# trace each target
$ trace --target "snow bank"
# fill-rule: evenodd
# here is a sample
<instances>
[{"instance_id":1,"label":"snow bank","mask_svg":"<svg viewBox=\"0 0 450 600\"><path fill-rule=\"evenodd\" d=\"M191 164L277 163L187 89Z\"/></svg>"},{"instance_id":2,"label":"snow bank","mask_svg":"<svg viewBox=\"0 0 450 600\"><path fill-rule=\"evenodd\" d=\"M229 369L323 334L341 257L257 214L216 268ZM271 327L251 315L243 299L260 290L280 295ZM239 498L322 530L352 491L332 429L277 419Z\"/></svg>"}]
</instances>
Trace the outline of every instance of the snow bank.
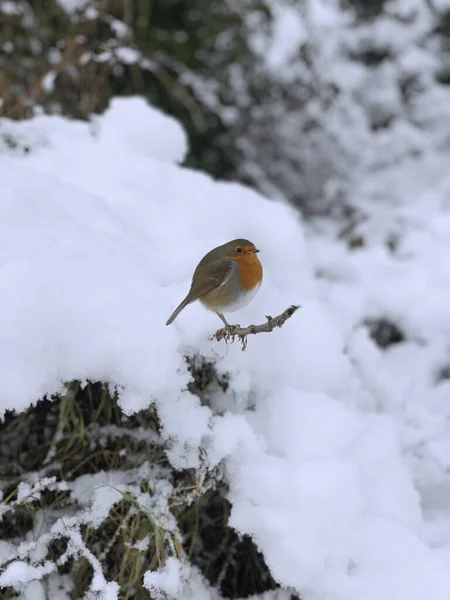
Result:
<instances>
[{"instance_id":1,"label":"snow bank","mask_svg":"<svg viewBox=\"0 0 450 600\"><path fill-rule=\"evenodd\" d=\"M107 113L90 124L43 116L19 124L0 120L0 329L1 333L0 410L22 410L45 394L57 393L67 380L104 380L119 388L122 408L130 413L156 403L165 436L173 441L169 457L174 466L198 467L200 446L210 468L224 461L230 488L232 525L255 538L276 580L298 592L303 600L448 599L450 592L450 508L444 496L450 457L447 405L442 385L436 387L429 374L445 344L445 335L436 337L444 323L450 279L445 268L436 266L436 235L412 233L410 252L397 262L375 243L354 254L326 238L310 239L299 217L285 205L269 201L241 185L216 182L203 174L178 167L186 151L186 139L179 125L133 97L114 101ZM251 338L245 353L236 345L220 345L207 339L221 322L197 304L187 308L170 328L165 321L186 292L196 263L208 249L236 237L250 238L260 248L264 271L264 284L252 304L236 316L241 324L260 322L296 302L303 306L283 329ZM206 406L185 390L189 378L182 356L192 351L216 359L221 370L231 373L230 389ZM411 341L382 354L362 328L353 330L363 316L394 309L411 331ZM174 561L161 572L146 575L148 589L182 590L182 570ZM7 572L10 579L19 577L23 565L18 562ZM445 227L440 234L440 253L449 247ZM328 276L317 280L314 271L320 267ZM413 342L413 333L426 342Z\"/></svg>"}]
</instances>

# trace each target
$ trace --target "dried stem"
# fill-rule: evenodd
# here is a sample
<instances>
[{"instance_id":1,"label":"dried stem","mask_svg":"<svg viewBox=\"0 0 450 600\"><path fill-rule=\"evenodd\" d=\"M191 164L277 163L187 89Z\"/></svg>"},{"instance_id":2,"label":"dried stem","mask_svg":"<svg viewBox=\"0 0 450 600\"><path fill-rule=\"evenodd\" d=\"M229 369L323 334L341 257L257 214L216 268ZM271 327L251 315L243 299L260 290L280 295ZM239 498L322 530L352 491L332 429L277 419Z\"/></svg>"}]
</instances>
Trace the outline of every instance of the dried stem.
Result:
<instances>
[{"instance_id":1,"label":"dried stem","mask_svg":"<svg viewBox=\"0 0 450 600\"><path fill-rule=\"evenodd\" d=\"M292 305L277 317L266 316L267 322L260 325L251 325L242 329L239 325L231 325L229 329L225 328L219 329L216 333L211 336L211 339L215 339L218 341L224 339L227 341L231 339L233 343L236 337L242 342L242 350L246 349L248 335L266 332L270 332L277 327L282 327L287 320L295 313L299 306Z\"/></svg>"}]
</instances>

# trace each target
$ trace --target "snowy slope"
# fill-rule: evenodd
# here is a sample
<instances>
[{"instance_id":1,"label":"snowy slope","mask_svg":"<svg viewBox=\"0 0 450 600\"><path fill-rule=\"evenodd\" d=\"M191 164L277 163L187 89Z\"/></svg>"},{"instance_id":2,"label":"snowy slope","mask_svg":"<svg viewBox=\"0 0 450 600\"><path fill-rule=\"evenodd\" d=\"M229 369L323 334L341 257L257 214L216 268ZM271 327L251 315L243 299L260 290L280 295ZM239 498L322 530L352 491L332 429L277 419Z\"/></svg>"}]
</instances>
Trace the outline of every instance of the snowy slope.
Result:
<instances>
[{"instance_id":1,"label":"snowy slope","mask_svg":"<svg viewBox=\"0 0 450 600\"><path fill-rule=\"evenodd\" d=\"M450 189L443 156L429 157L437 168L432 187L417 191L410 186L403 202L392 209L403 224L403 241L397 255L388 252L375 222L365 248L352 252L328 235L313 233L289 207L267 200L241 185L221 183L178 166L187 148L184 133L176 123L135 98L115 100L105 115L88 124L41 116L22 123L0 121L0 332L0 409L22 410L44 395L60 391L65 380L103 380L120 387L122 409L131 413L156 402L165 437L172 440L170 459L174 467L198 467L201 447L210 469L223 461L232 503L231 524L254 537L277 581L307 600L448 600L450 593L450 504L448 500L450 456L448 383L436 383L435 370L448 359L448 294L450 289L448 208ZM187 291L193 269L206 250L235 237L248 237L260 248L265 281L253 303L237 315L239 323L264 322L264 314L277 314L294 302L303 306L281 330L252 337L245 352L237 345L221 346L207 337L221 325L216 316L192 304L169 329L164 322ZM205 407L185 389L189 378L182 354L198 351L217 360L220 370L231 373L230 389ZM389 315L403 324L407 341L381 352L361 325L362 318ZM147 586L162 585L175 596L186 598L179 565L168 563L165 575L148 574ZM20 568L14 565L0 577L0 586L21 577ZM417 163L414 170L427 174L426 163ZM217 597L204 586L203 597Z\"/></svg>"}]
</instances>

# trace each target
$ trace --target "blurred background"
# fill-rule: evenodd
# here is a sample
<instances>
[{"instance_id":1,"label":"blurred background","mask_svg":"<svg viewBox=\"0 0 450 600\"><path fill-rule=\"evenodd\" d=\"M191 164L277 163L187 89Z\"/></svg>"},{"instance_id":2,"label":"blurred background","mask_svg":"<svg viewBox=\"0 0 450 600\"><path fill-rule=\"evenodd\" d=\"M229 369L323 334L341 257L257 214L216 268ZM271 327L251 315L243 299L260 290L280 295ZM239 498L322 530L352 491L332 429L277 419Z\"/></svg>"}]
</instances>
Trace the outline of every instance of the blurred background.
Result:
<instances>
[{"instance_id":1,"label":"blurred background","mask_svg":"<svg viewBox=\"0 0 450 600\"><path fill-rule=\"evenodd\" d=\"M450 4L444 0L135 0L0 0L0 116L24 120L38 110L84 120L105 110L112 96L139 94L180 121L189 135L190 151L186 164L218 178L245 182L271 197L284 197L301 208L305 215L331 214L344 219L363 209L352 197L353 184L364 172L421 152L431 142L442 148L450 143ZM375 158L367 152L374 139L390 134L392 139Z\"/></svg>"}]
</instances>

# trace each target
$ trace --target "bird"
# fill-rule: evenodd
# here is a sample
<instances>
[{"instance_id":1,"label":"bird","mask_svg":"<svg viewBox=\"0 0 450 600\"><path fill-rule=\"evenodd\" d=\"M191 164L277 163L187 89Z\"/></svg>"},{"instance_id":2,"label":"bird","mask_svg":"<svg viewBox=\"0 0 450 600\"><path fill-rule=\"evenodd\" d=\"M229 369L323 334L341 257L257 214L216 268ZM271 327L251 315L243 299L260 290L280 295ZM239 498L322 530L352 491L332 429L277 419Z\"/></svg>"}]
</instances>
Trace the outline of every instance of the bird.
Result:
<instances>
[{"instance_id":1,"label":"bird","mask_svg":"<svg viewBox=\"0 0 450 600\"><path fill-rule=\"evenodd\" d=\"M235 239L213 249L205 255L196 267L188 294L174 311L167 321L166 326L171 324L185 307L198 299L206 309L215 312L225 325L229 332L232 328L225 318L223 313L234 312L246 306L255 296L261 285L263 277L263 268L257 255L259 251L252 242L246 239Z\"/></svg>"}]
</instances>

